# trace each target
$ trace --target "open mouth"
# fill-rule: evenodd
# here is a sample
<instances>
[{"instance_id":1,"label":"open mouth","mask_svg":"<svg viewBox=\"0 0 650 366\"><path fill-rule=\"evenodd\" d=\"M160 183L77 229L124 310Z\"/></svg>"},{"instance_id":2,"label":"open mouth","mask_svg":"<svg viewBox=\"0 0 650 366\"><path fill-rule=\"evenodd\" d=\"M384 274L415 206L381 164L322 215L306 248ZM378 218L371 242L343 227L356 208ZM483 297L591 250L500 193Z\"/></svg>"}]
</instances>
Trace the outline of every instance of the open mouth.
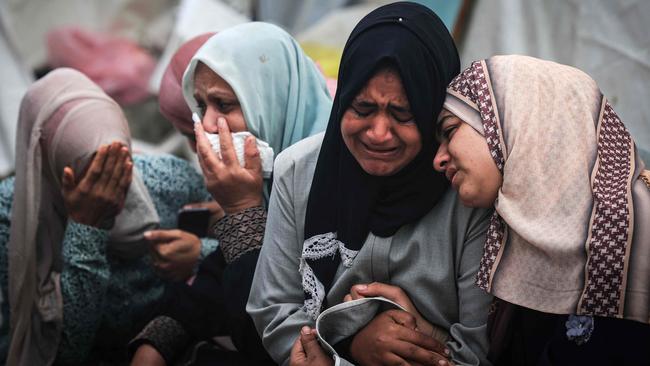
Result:
<instances>
[{"instance_id":1,"label":"open mouth","mask_svg":"<svg viewBox=\"0 0 650 366\"><path fill-rule=\"evenodd\" d=\"M365 150L368 155L375 157L382 158L386 158L391 157L399 151L399 147L378 147L370 146L362 142L361 143Z\"/></svg>"}]
</instances>

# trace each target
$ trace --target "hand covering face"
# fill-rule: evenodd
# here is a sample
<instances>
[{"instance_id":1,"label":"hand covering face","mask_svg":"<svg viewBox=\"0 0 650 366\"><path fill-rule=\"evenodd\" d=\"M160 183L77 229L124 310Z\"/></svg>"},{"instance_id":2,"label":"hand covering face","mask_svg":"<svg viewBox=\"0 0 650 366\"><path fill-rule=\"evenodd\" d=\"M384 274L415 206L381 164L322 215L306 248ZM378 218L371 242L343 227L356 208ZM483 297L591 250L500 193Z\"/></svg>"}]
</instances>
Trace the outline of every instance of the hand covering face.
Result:
<instances>
[{"instance_id":1,"label":"hand covering face","mask_svg":"<svg viewBox=\"0 0 650 366\"><path fill-rule=\"evenodd\" d=\"M70 69L56 69L32 85L21 102L16 149L16 174L9 246L9 272L10 332L11 340L7 365L44 365L52 363L56 354L62 327L62 299L59 278L62 268L61 248L67 220L63 203L60 178L65 166L71 166L75 172L82 172L99 146L118 140L130 147L130 133L121 108L94 83L80 72ZM142 232L157 226L159 219L145 186L135 171L123 210L117 215L109 236L108 250L118 257L131 258L143 254L146 249Z\"/></svg>"}]
</instances>

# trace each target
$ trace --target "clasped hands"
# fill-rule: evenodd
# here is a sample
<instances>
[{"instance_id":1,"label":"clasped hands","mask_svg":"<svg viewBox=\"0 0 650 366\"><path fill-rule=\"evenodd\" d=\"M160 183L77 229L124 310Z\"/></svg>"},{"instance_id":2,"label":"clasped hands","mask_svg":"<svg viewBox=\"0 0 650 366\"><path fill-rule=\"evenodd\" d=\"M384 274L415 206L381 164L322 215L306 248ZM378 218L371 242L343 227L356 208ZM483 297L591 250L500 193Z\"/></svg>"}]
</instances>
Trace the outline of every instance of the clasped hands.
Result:
<instances>
[{"instance_id":1,"label":"clasped hands","mask_svg":"<svg viewBox=\"0 0 650 366\"><path fill-rule=\"evenodd\" d=\"M367 285L361 284L352 287L349 294L344 297L344 302L350 301L366 297L382 296L402 306L406 311L394 309L385 311L379 314L353 337L350 348L351 357L360 365L422 365L453 366L453 362L449 360L450 351L440 342L432 337L434 326L423 318L409 298L401 288L381 283L375 282ZM311 365L326 366L333 365L333 361L319 345L315 329L305 326L292 347L290 365L295 366Z\"/></svg>"}]
</instances>

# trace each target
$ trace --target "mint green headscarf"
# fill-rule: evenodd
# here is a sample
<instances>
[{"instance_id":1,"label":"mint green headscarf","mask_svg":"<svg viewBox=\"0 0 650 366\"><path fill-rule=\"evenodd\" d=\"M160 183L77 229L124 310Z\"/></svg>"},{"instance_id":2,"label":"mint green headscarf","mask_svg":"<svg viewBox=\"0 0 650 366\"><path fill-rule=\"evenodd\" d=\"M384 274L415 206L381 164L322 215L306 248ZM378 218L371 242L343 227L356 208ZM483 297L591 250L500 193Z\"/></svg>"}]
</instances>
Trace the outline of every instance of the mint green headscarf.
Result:
<instances>
[{"instance_id":1,"label":"mint green headscarf","mask_svg":"<svg viewBox=\"0 0 650 366\"><path fill-rule=\"evenodd\" d=\"M271 23L253 22L232 27L213 36L200 48L192 59L183 77L183 96L193 112L200 114L193 96L195 69L199 60L220 76L232 87L241 105L248 130L256 137L267 142L273 148L276 155L281 151L299 140L324 130L328 121L332 103L324 78L310 58L304 54L298 43L285 31Z\"/></svg>"}]
</instances>

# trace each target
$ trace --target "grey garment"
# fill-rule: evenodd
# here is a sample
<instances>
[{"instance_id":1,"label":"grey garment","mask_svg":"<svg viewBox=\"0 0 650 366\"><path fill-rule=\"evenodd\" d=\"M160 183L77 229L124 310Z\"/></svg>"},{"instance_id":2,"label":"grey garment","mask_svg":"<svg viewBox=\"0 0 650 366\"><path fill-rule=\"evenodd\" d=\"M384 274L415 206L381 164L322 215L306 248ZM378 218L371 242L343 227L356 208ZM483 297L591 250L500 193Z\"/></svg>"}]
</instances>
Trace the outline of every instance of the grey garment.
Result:
<instances>
[{"instance_id":1,"label":"grey garment","mask_svg":"<svg viewBox=\"0 0 650 366\"><path fill-rule=\"evenodd\" d=\"M346 365L350 364L348 361L340 357L334 348L336 344L360 331L367 323L371 321L378 312L394 309L406 311L402 306L388 299L381 297L372 297L368 298L363 298L335 305L322 312L318 317L316 321L316 325L317 333L320 343L327 353L331 355L334 360L335 366ZM449 339L449 335L446 331L439 329L434 329L432 337L442 343L446 343Z\"/></svg>"},{"instance_id":2,"label":"grey garment","mask_svg":"<svg viewBox=\"0 0 650 366\"><path fill-rule=\"evenodd\" d=\"M465 208L460 203L455 192L449 191L431 211L416 223L403 226L393 237L383 238L369 234L352 267L346 270L340 265L326 300L330 307L339 304L352 285L376 281L402 287L425 319L449 332L451 339L447 342L454 362L460 365L484 365L490 363L486 360L487 346L486 321L491 296L479 289L474 284L491 211ZM247 309L262 337L264 345L276 362L288 364L291 347L303 325L314 326L314 322L303 309L304 294L298 269L304 238L304 222L308 196L323 136L319 134L301 141L281 153L276 160L274 184L270 202L265 236L248 302Z\"/></svg>"}]
</instances>

